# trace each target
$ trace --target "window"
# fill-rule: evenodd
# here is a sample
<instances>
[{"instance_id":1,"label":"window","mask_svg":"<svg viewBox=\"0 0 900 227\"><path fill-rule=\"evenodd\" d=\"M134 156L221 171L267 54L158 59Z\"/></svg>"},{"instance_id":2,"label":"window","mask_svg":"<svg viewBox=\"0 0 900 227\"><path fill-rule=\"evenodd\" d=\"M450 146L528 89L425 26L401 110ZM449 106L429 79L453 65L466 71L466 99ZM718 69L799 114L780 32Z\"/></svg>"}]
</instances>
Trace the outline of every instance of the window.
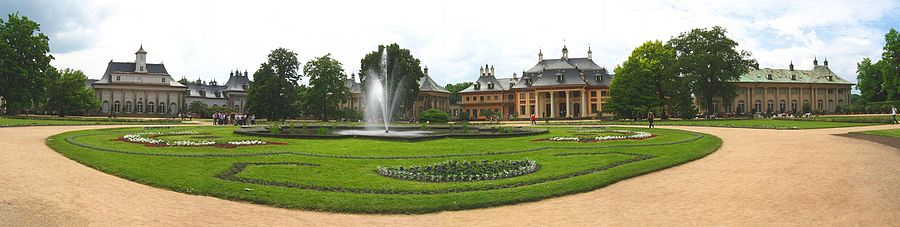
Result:
<instances>
[{"instance_id":1,"label":"window","mask_svg":"<svg viewBox=\"0 0 900 227\"><path fill-rule=\"evenodd\" d=\"M601 96L606 97L610 96L609 95L609 92L605 90L603 91L601 91Z\"/></svg>"},{"instance_id":2,"label":"window","mask_svg":"<svg viewBox=\"0 0 900 227\"><path fill-rule=\"evenodd\" d=\"M490 101L491 100L491 96L487 96L487 100Z\"/></svg>"},{"instance_id":3,"label":"window","mask_svg":"<svg viewBox=\"0 0 900 227\"><path fill-rule=\"evenodd\" d=\"M148 102L147 109L147 113L153 113L156 111L154 111L155 109L154 102Z\"/></svg>"},{"instance_id":4,"label":"window","mask_svg":"<svg viewBox=\"0 0 900 227\"><path fill-rule=\"evenodd\" d=\"M577 98L581 96L581 92L579 91L574 92L572 93L572 97L573 97Z\"/></svg>"},{"instance_id":5,"label":"window","mask_svg":"<svg viewBox=\"0 0 900 227\"><path fill-rule=\"evenodd\" d=\"M776 89L774 88L768 88L767 90L767 94L774 94L776 93Z\"/></svg>"},{"instance_id":6,"label":"window","mask_svg":"<svg viewBox=\"0 0 900 227\"><path fill-rule=\"evenodd\" d=\"M144 72L142 71L144 71L144 66L140 66L140 71Z\"/></svg>"},{"instance_id":7,"label":"window","mask_svg":"<svg viewBox=\"0 0 900 227\"><path fill-rule=\"evenodd\" d=\"M105 100L102 102L101 111L104 113L108 113L109 111L109 102Z\"/></svg>"},{"instance_id":8,"label":"window","mask_svg":"<svg viewBox=\"0 0 900 227\"><path fill-rule=\"evenodd\" d=\"M759 88L755 88L753 92L755 94L763 94L764 92L763 88L761 88L757 87Z\"/></svg>"},{"instance_id":9,"label":"window","mask_svg":"<svg viewBox=\"0 0 900 227\"><path fill-rule=\"evenodd\" d=\"M843 94L844 93L844 89L839 89L837 90L838 94Z\"/></svg>"},{"instance_id":10,"label":"window","mask_svg":"<svg viewBox=\"0 0 900 227\"><path fill-rule=\"evenodd\" d=\"M774 106L774 102L773 100L769 100L767 103L767 107L766 112L773 112L775 111Z\"/></svg>"},{"instance_id":11,"label":"window","mask_svg":"<svg viewBox=\"0 0 900 227\"><path fill-rule=\"evenodd\" d=\"M755 102L753 111L754 113L759 112L762 110L762 104L760 100L756 100Z\"/></svg>"},{"instance_id":12,"label":"window","mask_svg":"<svg viewBox=\"0 0 900 227\"><path fill-rule=\"evenodd\" d=\"M819 110L823 110L824 108L824 101L820 99L820 100L817 101L817 109Z\"/></svg>"},{"instance_id":13,"label":"window","mask_svg":"<svg viewBox=\"0 0 900 227\"><path fill-rule=\"evenodd\" d=\"M507 98L509 102L510 101L513 101L514 99L514 95L513 94L509 94Z\"/></svg>"},{"instance_id":14,"label":"window","mask_svg":"<svg viewBox=\"0 0 900 227\"><path fill-rule=\"evenodd\" d=\"M791 88L791 94L798 94L800 93L800 89L798 88Z\"/></svg>"},{"instance_id":15,"label":"window","mask_svg":"<svg viewBox=\"0 0 900 227\"><path fill-rule=\"evenodd\" d=\"M482 103L485 99L484 96L479 96L481 102L482 100Z\"/></svg>"},{"instance_id":16,"label":"window","mask_svg":"<svg viewBox=\"0 0 900 227\"><path fill-rule=\"evenodd\" d=\"M739 100L737 104L737 113L744 113L745 111L745 102L743 100Z\"/></svg>"},{"instance_id":17,"label":"window","mask_svg":"<svg viewBox=\"0 0 900 227\"><path fill-rule=\"evenodd\" d=\"M595 91L591 91L590 94L591 97L596 97L597 96L597 92Z\"/></svg>"},{"instance_id":18,"label":"window","mask_svg":"<svg viewBox=\"0 0 900 227\"><path fill-rule=\"evenodd\" d=\"M114 104L114 105L113 109L115 113L117 113L121 112L121 105L119 101L115 101Z\"/></svg>"},{"instance_id":19,"label":"window","mask_svg":"<svg viewBox=\"0 0 900 227\"><path fill-rule=\"evenodd\" d=\"M465 102L466 100L467 102L470 101L470 97L468 96L466 96L465 98Z\"/></svg>"},{"instance_id":20,"label":"window","mask_svg":"<svg viewBox=\"0 0 900 227\"><path fill-rule=\"evenodd\" d=\"M596 103L592 103L590 109L591 107L591 113L596 113L598 112L597 108L597 104Z\"/></svg>"},{"instance_id":21,"label":"window","mask_svg":"<svg viewBox=\"0 0 900 227\"><path fill-rule=\"evenodd\" d=\"M494 98L494 100L499 100L497 95L495 95Z\"/></svg>"},{"instance_id":22,"label":"window","mask_svg":"<svg viewBox=\"0 0 900 227\"><path fill-rule=\"evenodd\" d=\"M520 93L519 95L519 99L525 99L526 95L525 93Z\"/></svg>"},{"instance_id":23,"label":"window","mask_svg":"<svg viewBox=\"0 0 900 227\"><path fill-rule=\"evenodd\" d=\"M798 110L798 104L797 100L792 100L791 103L791 112L792 112L796 113Z\"/></svg>"},{"instance_id":24,"label":"window","mask_svg":"<svg viewBox=\"0 0 900 227\"><path fill-rule=\"evenodd\" d=\"M522 114L526 113L525 108L524 104L523 106L522 104L520 107L520 114Z\"/></svg>"},{"instance_id":25,"label":"window","mask_svg":"<svg viewBox=\"0 0 900 227\"><path fill-rule=\"evenodd\" d=\"M160 102L158 105L158 110L157 108L158 113L162 114L166 113L166 106L164 102Z\"/></svg>"},{"instance_id":26,"label":"window","mask_svg":"<svg viewBox=\"0 0 900 227\"><path fill-rule=\"evenodd\" d=\"M121 76L116 76L116 81L120 81L121 80Z\"/></svg>"},{"instance_id":27,"label":"window","mask_svg":"<svg viewBox=\"0 0 900 227\"><path fill-rule=\"evenodd\" d=\"M833 94L835 91L835 89L828 89L828 94Z\"/></svg>"},{"instance_id":28,"label":"window","mask_svg":"<svg viewBox=\"0 0 900 227\"><path fill-rule=\"evenodd\" d=\"M164 84L166 82L166 78L161 78L161 80Z\"/></svg>"},{"instance_id":29,"label":"window","mask_svg":"<svg viewBox=\"0 0 900 227\"><path fill-rule=\"evenodd\" d=\"M529 93L529 99L534 99L535 98L535 94L533 93Z\"/></svg>"},{"instance_id":30,"label":"window","mask_svg":"<svg viewBox=\"0 0 900 227\"><path fill-rule=\"evenodd\" d=\"M240 105L235 105L234 107L235 109L233 110L237 111L240 111L241 110Z\"/></svg>"},{"instance_id":31,"label":"window","mask_svg":"<svg viewBox=\"0 0 900 227\"><path fill-rule=\"evenodd\" d=\"M136 107L136 112L138 113L142 113L143 111L143 103L142 101L138 101Z\"/></svg>"},{"instance_id":32,"label":"window","mask_svg":"<svg viewBox=\"0 0 900 227\"><path fill-rule=\"evenodd\" d=\"M783 112L782 113L786 111L786 101L784 100L780 100L779 105L779 112Z\"/></svg>"},{"instance_id":33,"label":"window","mask_svg":"<svg viewBox=\"0 0 900 227\"><path fill-rule=\"evenodd\" d=\"M131 101L127 101L125 104L125 112L130 112L128 113L132 112L132 103Z\"/></svg>"},{"instance_id":34,"label":"window","mask_svg":"<svg viewBox=\"0 0 900 227\"><path fill-rule=\"evenodd\" d=\"M805 95L811 94L811 89L807 88L808 89L803 89L803 94L807 94Z\"/></svg>"},{"instance_id":35,"label":"window","mask_svg":"<svg viewBox=\"0 0 900 227\"><path fill-rule=\"evenodd\" d=\"M787 88L778 88L778 93L781 94L787 94L788 90L787 92Z\"/></svg>"}]
</instances>

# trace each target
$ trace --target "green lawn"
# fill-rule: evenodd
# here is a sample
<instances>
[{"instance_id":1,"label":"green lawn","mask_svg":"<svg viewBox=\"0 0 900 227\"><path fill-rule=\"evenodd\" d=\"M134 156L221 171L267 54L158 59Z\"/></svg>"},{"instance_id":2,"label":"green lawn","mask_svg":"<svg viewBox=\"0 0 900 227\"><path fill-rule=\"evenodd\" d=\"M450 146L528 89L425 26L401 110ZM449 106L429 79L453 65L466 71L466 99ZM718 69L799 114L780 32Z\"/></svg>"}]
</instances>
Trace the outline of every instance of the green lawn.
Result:
<instances>
[{"instance_id":1,"label":"green lawn","mask_svg":"<svg viewBox=\"0 0 900 227\"><path fill-rule=\"evenodd\" d=\"M722 141L711 135L668 129L628 129L652 133L654 137L641 140L619 140L585 143L535 140L586 133L575 128L551 128L548 134L522 137L482 139L442 139L418 142L399 142L359 139L286 139L250 137L233 134L234 127L194 126L157 129L138 128L76 131L52 136L47 142L49 146L65 156L98 170L140 183L181 192L297 209L358 213L424 213L487 207L531 201L593 190L625 179L670 167L704 157L718 148ZM448 161L518 160L533 159L540 166L536 172L515 177L483 181L434 183L404 180L378 175L376 167L427 165ZM205 147L153 147L116 140L127 133L181 131L198 131L206 138L221 142L255 139L271 142L287 143L231 148ZM196 135L174 135L156 137L168 140L198 140Z\"/></svg>"},{"instance_id":2,"label":"green lawn","mask_svg":"<svg viewBox=\"0 0 900 227\"><path fill-rule=\"evenodd\" d=\"M721 120L684 120L656 121L654 125L665 126L694 126L717 127L744 128L773 129L808 129L825 128L846 127L876 125L878 123L864 123L842 122L827 121L801 120L787 120L765 119L723 119ZM549 125L647 125L647 121L599 121L555 122L551 121ZM538 124L546 124L543 121Z\"/></svg>"},{"instance_id":3,"label":"green lawn","mask_svg":"<svg viewBox=\"0 0 900 227\"><path fill-rule=\"evenodd\" d=\"M69 117L4 117L0 116L0 127L42 126L62 126L85 125L141 125L174 124L181 124L181 120L158 119L160 120L131 119L115 118L117 119L99 118Z\"/></svg>"},{"instance_id":4,"label":"green lawn","mask_svg":"<svg viewBox=\"0 0 900 227\"><path fill-rule=\"evenodd\" d=\"M885 130L882 130L864 131L858 133L873 135L888 137L891 137L900 139L900 129L889 129Z\"/></svg>"}]
</instances>

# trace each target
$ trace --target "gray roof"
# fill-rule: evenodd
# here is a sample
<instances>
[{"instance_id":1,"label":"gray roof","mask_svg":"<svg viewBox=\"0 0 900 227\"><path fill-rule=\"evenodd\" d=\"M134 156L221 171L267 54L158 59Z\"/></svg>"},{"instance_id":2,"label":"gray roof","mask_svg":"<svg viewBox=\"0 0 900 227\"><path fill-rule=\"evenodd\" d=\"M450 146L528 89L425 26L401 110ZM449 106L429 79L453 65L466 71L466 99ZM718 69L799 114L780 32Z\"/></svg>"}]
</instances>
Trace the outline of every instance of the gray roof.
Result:
<instances>
[{"instance_id":1,"label":"gray roof","mask_svg":"<svg viewBox=\"0 0 900 227\"><path fill-rule=\"evenodd\" d=\"M227 97L223 94L220 94L220 96L216 97L216 92L221 92L227 87L225 86L215 85L195 82L191 82L187 84L189 94L188 92L188 97L204 98L219 98L224 99ZM201 91L204 91L205 94L201 95Z\"/></svg>"},{"instance_id":2,"label":"gray roof","mask_svg":"<svg viewBox=\"0 0 900 227\"><path fill-rule=\"evenodd\" d=\"M245 88L244 87L245 85L249 85L250 81L248 76L242 76L238 71L237 75L233 75L229 77L228 81L226 82L224 91L233 92L246 92Z\"/></svg>"},{"instance_id":3,"label":"gray roof","mask_svg":"<svg viewBox=\"0 0 900 227\"><path fill-rule=\"evenodd\" d=\"M604 70L606 69L596 64L592 59L588 58L569 58L564 60L562 59L545 59L540 61L534 66L524 72L527 74L540 74L547 70L569 70L573 69L586 70Z\"/></svg>"},{"instance_id":4,"label":"gray roof","mask_svg":"<svg viewBox=\"0 0 900 227\"><path fill-rule=\"evenodd\" d=\"M100 80L96 81L91 84L109 84L109 80L110 82L112 73L134 73L136 68L135 63L133 62L117 62L109 61L107 68ZM164 65L165 64L152 64L148 63L146 66L147 72L150 74L155 74L162 75L167 77L168 86L177 87L187 87L180 83L169 75Z\"/></svg>"},{"instance_id":5,"label":"gray roof","mask_svg":"<svg viewBox=\"0 0 900 227\"><path fill-rule=\"evenodd\" d=\"M801 83L824 84L842 84L853 85L853 83L844 79L837 75L826 66L817 65L811 70L772 69L768 68L752 70L740 76L736 82L747 83Z\"/></svg>"},{"instance_id":6,"label":"gray roof","mask_svg":"<svg viewBox=\"0 0 900 227\"><path fill-rule=\"evenodd\" d=\"M355 76L349 79L345 79L345 86L348 87L352 95L353 94L358 94L363 93L362 88L362 86L360 82L356 82L355 77Z\"/></svg>"},{"instance_id":7,"label":"gray roof","mask_svg":"<svg viewBox=\"0 0 900 227\"><path fill-rule=\"evenodd\" d=\"M444 88L444 87L439 85L427 74L425 74L423 78L419 81L420 87L420 91L430 91L446 93L450 93L449 91Z\"/></svg>"},{"instance_id":8,"label":"gray roof","mask_svg":"<svg viewBox=\"0 0 900 227\"><path fill-rule=\"evenodd\" d=\"M480 76L478 80L468 87L460 92L461 93L477 92L496 91L502 91L508 89L508 83L504 83L491 75L487 75L485 76ZM479 85L479 89L475 89L476 85ZM489 85L493 84L493 87L489 86Z\"/></svg>"}]
</instances>

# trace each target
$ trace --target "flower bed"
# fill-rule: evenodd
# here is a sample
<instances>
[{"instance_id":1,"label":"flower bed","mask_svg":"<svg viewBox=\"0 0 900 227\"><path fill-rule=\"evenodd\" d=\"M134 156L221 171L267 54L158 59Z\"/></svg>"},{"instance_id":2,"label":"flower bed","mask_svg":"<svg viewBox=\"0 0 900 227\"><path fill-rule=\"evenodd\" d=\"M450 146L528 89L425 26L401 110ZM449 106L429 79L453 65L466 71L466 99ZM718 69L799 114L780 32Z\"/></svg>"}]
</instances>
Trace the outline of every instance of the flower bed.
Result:
<instances>
[{"instance_id":1,"label":"flower bed","mask_svg":"<svg viewBox=\"0 0 900 227\"><path fill-rule=\"evenodd\" d=\"M147 132L143 133L127 134L121 137L120 140L133 143L143 144L149 146L213 146L227 148L234 148L240 146L248 146L269 144L269 142L258 140L251 140L231 141L223 143L217 143L216 141L206 140L195 141L185 140L167 141L156 137L163 136L186 135L199 135L202 133L191 131L184 131L182 132ZM282 143L273 143L276 144L284 144Z\"/></svg>"},{"instance_id":2,"label":"flower bed","mask_svg":"<svg viewBox=\"0 0 900 227\"><path fill-rule=\"evenodd\" d=\"M533 140L536 141L549 141L572 142L596 142L614 140L624 140L628 139L639 140L654 137L654 135L650 133L640 131L620 130L580 130L575 132L577 136L560 136L543 139ZM592 136L584 136L591 133L617 133L622 135L614 135Z\"/></svg>"},{"instance_id":3,"label":"flower bed","mask_svg":"<svg viewBox=\"0 0 900 227\"><path fill-rule=\"evenodd\" d=\"M528 159L523 160L473 161L458 161L452 160L431 165L406 167L401 166L391 167L377 167L377 172L384 176L400 179L407 180L429 182L464 182L473 181L490 180L514 177L534 172L539 168L535 161Z\"/></svg>"}]
</instances>

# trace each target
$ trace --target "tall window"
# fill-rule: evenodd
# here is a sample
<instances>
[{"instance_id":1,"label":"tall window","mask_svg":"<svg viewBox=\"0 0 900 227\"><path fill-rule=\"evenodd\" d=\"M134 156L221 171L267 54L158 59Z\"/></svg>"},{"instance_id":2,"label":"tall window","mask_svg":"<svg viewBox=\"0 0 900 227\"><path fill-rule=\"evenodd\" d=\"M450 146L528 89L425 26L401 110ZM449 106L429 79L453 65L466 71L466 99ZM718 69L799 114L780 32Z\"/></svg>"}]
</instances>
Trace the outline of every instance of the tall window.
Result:
<instances>
[{"instance_id":1,"label":"tall window","mask_svg":"<svg viewBox=\"0 0 900 227\"><path fill-rule=\"evenodd\" d=\"M154 111L155 109L154 102L148 102L147 109L147 113L153 113L156 111Z\"/></svg>"},{"instance_id":2,"label":"tall window","mask_svg":"<svg viewBox=\"0 0 900 227\"><path fill-rule=\"evenodd\" d=\"M115 113L117 113L121 112L121 106L120 101L114 101L113 109Z\"/></svg>"},{"instance_id":3,"label":"tall window","mask_svg":"<svg viewBox=\"0 0 900 227\"><path fill-rule=\"evenodd\" d=\"M739 100L737 104L737 113L744 113L745 111L745 102L743 100Z\"/></svg>"},{"instance_id":4,"label":"tall window","mask_svg":"<svg viewBox=\"0 0 900 227\"><path fill-rule=\"evenodd\" d=\"M786 102L785 100L781 100L779 103L779 112L783 112L782 113L786 111Z\"/></svg>"},{"instance_id":5,"label":"tall window","mask_svg":"<svg viewBox=\"0 0 900 227\"><path fill-rule=\"evenodd\" d=\"M760 100L757 100L754 105L753 113L754 112L758 112L762 111L762 104Z\"/></svg>"},{"instance_id":6,"label":"tall window","mask_svg":"<svg viewBox=\"0 0 900 227\"><path fill-rule=\"evenodd\" d=\"M773 112L775 111L774 106L774 102L773 100L769 100L767 103L767 107L766 112Z\"/></svg>"},{"instance_id":7,"label":"tall window","mask_svg":"<svg viewBox=\"0 0 900 227\"><path fill-rule=\"evenodd\" d=\"M166 107L165 102L159 102L157 112L158 110L158 113L162 114L166 113Z\"/></svg>"},{"instance_id":8,"label":"tall window","mask_svg":"<svg viewBox=\"0 0 900 227\"><path fill-rule=\"evenodd\" d=\"M126 101L125 106L125 112L130 112L128 113L132 112L132 102L130 101Z\"/></svg>"},{"instance_id":9,"label":"tall window","mask_svg":"<svg viewBox=\"0 0 900 227\"><path fill-rule=\"evenodd\" d=\"M136 112L139 113L143 112L143 103L142 101L138 101L136 105Z\"/></svg>"},{"instance_id":10,"label":"tall window","mask_svg":"<svg viewBox=\"0 0 900 227\"><path fill-rule=\"evenodd\" d=\"M817 101L817 109L819 110L823 110L824 108L824 101L820 99L820 100Z\"/></svg>"}]
</instances>

